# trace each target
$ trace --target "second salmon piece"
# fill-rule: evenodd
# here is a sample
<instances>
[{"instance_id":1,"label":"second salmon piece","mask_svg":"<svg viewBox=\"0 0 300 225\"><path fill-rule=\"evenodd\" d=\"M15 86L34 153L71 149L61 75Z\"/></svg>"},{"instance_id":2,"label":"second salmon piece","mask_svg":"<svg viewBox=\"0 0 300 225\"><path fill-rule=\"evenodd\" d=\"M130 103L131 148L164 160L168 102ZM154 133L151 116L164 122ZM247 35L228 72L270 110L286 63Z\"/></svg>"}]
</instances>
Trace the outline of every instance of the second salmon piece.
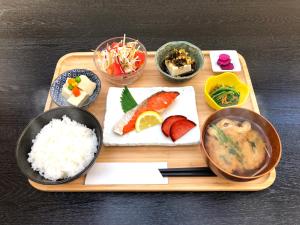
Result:
<instances>
[{"instance_id":1,"label":"second salmon piece","mask_svg":"<svg viewBox=\"0 0 300 225\"><path fill-rule=\"evenodd\" d=\"M146 111L155 111L159 113L161 113L165 111L173 102L179 94L179 92L175 92L173 91L171 92L161 91L154 94L145 100L140 104L131 110L126 113L122 118L114 127L114 132L115 132L120 135L123 135L135 129L135 123L137 119L140 114Z\"/></svg>"}]
</instances>

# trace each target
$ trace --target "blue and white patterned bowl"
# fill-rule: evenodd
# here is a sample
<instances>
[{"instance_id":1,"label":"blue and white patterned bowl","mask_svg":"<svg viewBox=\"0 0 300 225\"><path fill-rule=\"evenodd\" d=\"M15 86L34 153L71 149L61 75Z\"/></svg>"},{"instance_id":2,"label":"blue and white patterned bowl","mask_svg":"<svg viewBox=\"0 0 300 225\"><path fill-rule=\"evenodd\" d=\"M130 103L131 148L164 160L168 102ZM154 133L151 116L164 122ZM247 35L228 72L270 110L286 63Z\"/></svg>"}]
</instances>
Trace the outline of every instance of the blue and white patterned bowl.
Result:
<instances>
[{"instance_id":1,"label":"blue and white patterned bowl","mask_svg":"<svg viewBox=\"0 0 300 225\"><path fill-rule=\"evenodd\" d=\"M101 88L101 82L97 75L95 74L91 71L84 69L74 69L65 72L60 75L55 79L51 85L50 90L50 94L54 102L59 106L69 106L72 104L69 104L65 98L61 94L63 86L68 78L74 78L78 76L83 75L87 76L92 82L96 83L96 87L93 93L84 103L81 107L84 108L91 104L95 100L99 93Z\"/></svg>"}]
</instances>

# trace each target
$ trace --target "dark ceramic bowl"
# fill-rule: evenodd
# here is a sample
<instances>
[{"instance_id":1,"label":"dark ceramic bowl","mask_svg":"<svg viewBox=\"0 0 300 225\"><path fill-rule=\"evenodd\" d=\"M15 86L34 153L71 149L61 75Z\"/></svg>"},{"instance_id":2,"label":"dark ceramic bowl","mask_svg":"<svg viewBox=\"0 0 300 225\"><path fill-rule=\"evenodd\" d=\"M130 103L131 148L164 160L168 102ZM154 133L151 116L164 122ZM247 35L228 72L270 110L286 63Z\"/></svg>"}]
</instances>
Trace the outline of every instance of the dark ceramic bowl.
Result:
<instances>
[{"instance_id":1,"label":"dark ceramic bowl","mask_svg":"<svg viewBox=\"0 0 300 225\"><path fill-rule=\"evenodd\" d=\"M25 176L29 179L35 182L46 185L63 184L74 180L78 178L82 175L86 173L89 168L93 165L100 151L102 144L103 135L101 126L96 118L89 112L79 108L75 107L60 107L45 112L39 115L30 122L26 127L19 138L17 143L16 154L17 163L20 169ZM32 141L44 126L50 122L53 118L57 118L61 119L65 115L69 117L69 118L87 126L89 129L94 129L97 137L98 143L98 149L94 156L93 160L79 173L72 177L67 178L54 181L49 180L40 175L39 172L35 171L31 168L31 164L27 161L28 157L28 154L31 150L32 145Z\"/></svg>"},{"instance_id":2,"label":"dark ceramic bowl","mask_svg":"<svg viewBox=\"0 0 300 225\"><path fill-rule=\"evenodd\" d=\"M277 166L280 160L281 156L282 148L280 138L277 132L271 123L266 119L262 116L250 110L242 108L227 108L217 111L209 116L203 125L202 132L202 147L205 153L208 165L213 172L218 176L234 181L248 181L252 180L257 179L267 174ZM206 148L206 141L205 137L208 128L211 123L224 117L236 119L243 121L247 120L258 127L260 131L270 146L269 147L271 150L270 154L270 158L262 171L260 171L257 175L253 176L240 176L227 172L220 167L210 156L208 151Z\"/></svg>"},{"instance_id":3,"label":"dark ceramic bowl","mask_svg":"<svg viewBox=\"0 0 300 225\"><path fill-rule=\"evenodd\" d=\"M61 106L72 106L67 101L62 95L62 90L63 86L67 80L67 78L74 78L78 76L83 75L87 76L92 82L96 83L96 87L92 95L88 97L88 99L83 103L82 108L86 108L88 106L93 102L94 102L98 95L100 91L101 87L101 82L97 75L91 71L90 70L82 69L75 69L64 72L55 79L51 85L50 90L50 94L52 98L56 105Z\"/></svg>"},{"instance_id":4,"label":"dark ceramic bowl","mask_svg":"<svg viewBox=\"0 0 300 225\"><path fill-rule=\"evenodd\" d=\"M188 42L184 41L172 41L174 42L169 42L161 46L157 51L155 57L155 63L157 68L162 75L167 79L173 81L183 81L188 80L197 75L201 68L203 67L204 63L204 57L201 50L196 46ZM175 77L171 75L164 70L164 61L167 55L171 54L170 53L174 48L179 49L183 48L184 49L188 52L191 57L195 60L195 71L191 74L184 76L179 76Z\"/></svg>"}]
</instances>

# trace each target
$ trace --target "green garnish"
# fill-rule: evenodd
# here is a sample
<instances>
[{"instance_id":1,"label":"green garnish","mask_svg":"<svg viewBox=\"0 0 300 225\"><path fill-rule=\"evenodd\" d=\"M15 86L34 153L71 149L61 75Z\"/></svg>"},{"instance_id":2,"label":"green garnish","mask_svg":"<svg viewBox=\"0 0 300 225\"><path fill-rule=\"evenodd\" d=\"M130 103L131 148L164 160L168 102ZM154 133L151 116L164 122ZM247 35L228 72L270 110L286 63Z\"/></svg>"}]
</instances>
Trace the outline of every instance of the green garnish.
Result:
<instances>
[{"instance_id":1,"label":"green garnish","mask_svg":"<svg viewBox=\"0 0 300 225\"><path fill-rule=\"evenodd\" d=\"M234 87L221 85L214 88L210 93L211 98L219 105L223 107L230 106L238 104L239 100L240 94Z\"/></svg>"},{"instance_id":2,"label":"green garnish","mask_svg":"<svg viewBox=\"0 0 300 225\"><path fill-rule=\"evenodd\" d=\"M231 146L229 149L229 154L236 156L237 160L241 163L243 162L242 156L240 155L237 149Z\"/></svg>"},{"instance_id":3,"label":"green garnish","mask_svg":"<svg viewBox=\"0 0 300 225\"><path fill-rule=\"evenodd\" d=\"M221 155L220 158L228 165L230 165L231 164L224 155Z\"/></svg>"},{"instance_id":4,"label":"green garnish","mask_svg":"<svg viewBox=\"0 0 300 225\"><path fill-rule=\"evenodd\" d=\"M73 86L72 85L68 85L68 89L71 90L73 89Z\"/></svg>"},{"instance_id":5,"label":"green garnish","mask_svg":"<svg viewBox=\"0 0 300 225\"><path fill-rule=\"evenodd\" d=\"M120 99L121 104L123 112L125 113L129 111L135 107L137 106L137 104L135 100L131 94L128 88L126 87L128 86L125 86L122 92Z\"/></svg>"},{"instance_id":6,"label":"green garnish","mask_svg":"<svg viewBox=\"0 0 300 225\"><path fill-rule=\"evenodd\" d=\"M253 152L257 151L256 150L256 143L253 141L247 140L250 145Z\"/></svg>"},{"instance_id":7,"label":"green garnish","mask_svg":"<svg viewBox=\"0 0 300 225\"><path fill-rule=\"evenodd\" d=\"M229 153L235 156L237 156L236 157L240 163L243 163L243 155L240 150L239 145L232 140L231 137L227 136L220 128L213 124L211 127L215 130L216 130L216 136L219 142L224 145L228 145Z\"/></svg>"},{"instance_id":8,"label":"green garnish","mask_svg":"<svg viewBox=\"0 0 300 225\"><path fill-rule=\"evenodd\" d=\"M81 79L78 75L75 79L76 82L79 83L81 82Z\"/></svg>"},{"instance_id":9,"label":"green garnish","mask_svg":"<svg viewBox=\"0 0 300 225\"><path fill-rule=\"evenodd\" d=\"M221 144L224 144L231 141L234 142L226 135L225 134L222 130L215 125L213 123L212 128L216 130L217 134L217 138Z\"/></svg>"}]
</instances>

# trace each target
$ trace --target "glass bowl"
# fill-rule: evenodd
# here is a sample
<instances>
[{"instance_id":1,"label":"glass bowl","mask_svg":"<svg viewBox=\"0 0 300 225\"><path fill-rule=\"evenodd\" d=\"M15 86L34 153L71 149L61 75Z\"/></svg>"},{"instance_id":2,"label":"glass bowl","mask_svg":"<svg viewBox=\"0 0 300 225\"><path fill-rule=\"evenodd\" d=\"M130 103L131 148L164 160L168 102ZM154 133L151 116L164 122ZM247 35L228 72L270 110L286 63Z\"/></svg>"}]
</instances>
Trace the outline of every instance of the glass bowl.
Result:
<instances>
[{"instance_id":1,"label":"glass bowl","mask_svg":"<svg viewBox=\"0 0 300 225\"><path fill-rule=\"evenodd\" d=\"M97 52L104 50L107 46L112 44L114 42L119 42L124 39L124 37L113 37L101 43L96 49L93 57L96 68L98 73L105 79L109 82L115 85L120 86L128 85L133 83L140 78L143 73L146 64L147 58L147 52L145 46L140 42L135 39L129 37L125 37L125 41L126 43L131 42L137 41L138 45L136 46L140 48L138 49L143 52L145 56L144 63L136 71L120 75L112 75L102 70L101 65L100 67L101 62Z\"/></svg>"}]
</instances>

